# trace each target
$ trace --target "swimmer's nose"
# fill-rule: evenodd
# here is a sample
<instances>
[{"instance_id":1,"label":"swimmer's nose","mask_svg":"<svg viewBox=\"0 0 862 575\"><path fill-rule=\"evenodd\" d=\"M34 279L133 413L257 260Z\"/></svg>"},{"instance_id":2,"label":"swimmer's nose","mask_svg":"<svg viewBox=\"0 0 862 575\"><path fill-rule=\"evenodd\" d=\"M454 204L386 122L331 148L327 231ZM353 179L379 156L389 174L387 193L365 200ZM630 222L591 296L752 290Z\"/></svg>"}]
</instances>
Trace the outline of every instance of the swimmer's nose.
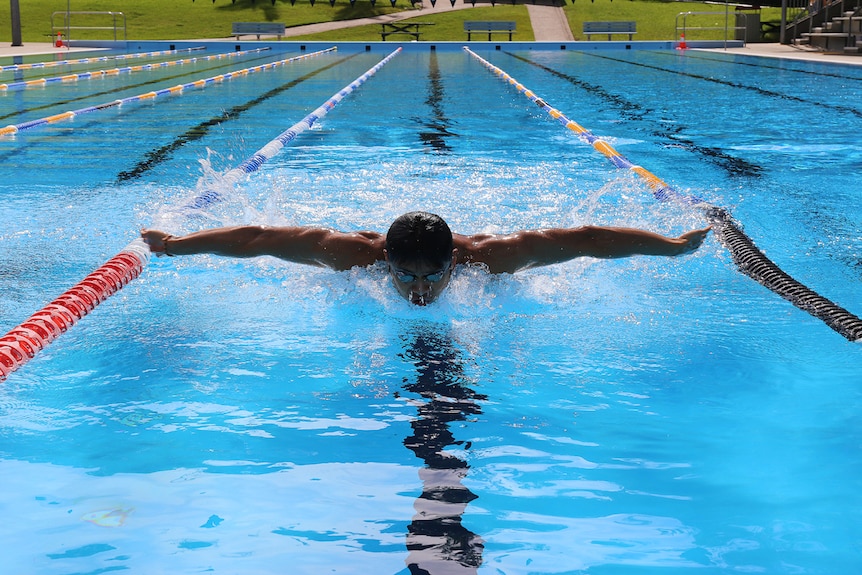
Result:
<instances>
[{"instance_id":1,"label":"swimmer's nose","mask_svg":"<svg viewBox=\"0 0 862 575\"><path fill-rule=\"evenodd\" d=\"M422 306L426 305L431 302L432 298L430 292L411 291L410 295L410 299L411 303Z\"/></svg>"},{"instance_id":2,"label":"swimmer's nose","mask_svg":"<svg viewBox=\"0 0 862 575\"><path fill-rule=\"evenodd\" d=\"M414 304L422 306L426 305L431 302L433 298L431 291L430 283L417 283L410 292L410 301Z\"/></svg>"}]
</instances>

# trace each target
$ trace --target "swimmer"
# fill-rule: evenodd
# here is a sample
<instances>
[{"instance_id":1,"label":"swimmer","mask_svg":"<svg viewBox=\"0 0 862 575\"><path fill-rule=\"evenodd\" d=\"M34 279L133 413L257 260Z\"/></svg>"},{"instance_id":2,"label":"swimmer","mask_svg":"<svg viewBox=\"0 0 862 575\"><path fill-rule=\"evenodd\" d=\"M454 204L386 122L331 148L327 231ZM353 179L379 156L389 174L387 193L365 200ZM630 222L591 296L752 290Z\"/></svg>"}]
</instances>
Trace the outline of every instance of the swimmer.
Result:
<instances>
[{"instance_id":1,"label":"swimmer","mask_svg":"<svg viewBox=\"0 0 862 575\"><path fill-rule=\"evenodd\" d=\"M209 229L182 236L174 236L158 230L142 230L142 237L154 254L173 256L208 253L223 256L244 258L268 255L292 262L341 270L372 265L379 261L385 261L394 286L400 295L415 305L424 306L436 300L448 284L457 264L481 266L492 274L509 273L564 262L578 257L617 258L639 255L674 256L690 253L702 244L710 228L693 230L673 238L638 229L596 226L525 230L503 235L489 234L462 235L453 233L441 217L425 212L411 212L396 218L386 234L370 231L344 232L318 227L283 227L243 226Z\"/></svg>"}]
</instances>

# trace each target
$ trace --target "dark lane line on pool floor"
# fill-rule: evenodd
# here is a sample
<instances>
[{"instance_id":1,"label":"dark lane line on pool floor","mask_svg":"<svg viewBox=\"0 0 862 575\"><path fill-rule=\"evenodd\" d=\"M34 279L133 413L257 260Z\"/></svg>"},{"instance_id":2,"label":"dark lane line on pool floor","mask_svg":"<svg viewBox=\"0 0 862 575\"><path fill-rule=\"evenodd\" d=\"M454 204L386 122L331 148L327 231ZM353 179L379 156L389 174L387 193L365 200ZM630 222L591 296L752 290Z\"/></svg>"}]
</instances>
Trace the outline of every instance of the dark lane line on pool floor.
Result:
<instances>
[{"instance_id":1,"label":"dark lane line on pool floor","mask_svg":"<svg viewBox=\"0 0 862 575\"><path fill-rule=\"evenodd\" d=\"M571 120L501 69L487 61L465 47L465 49L502 80L515 87L518 91L562 123L586 137L594 147L605 155L619 168L634 170L648 181L655 197L660 201L676 200L701 209L719 241L730 253L738 271L754 280L800 309L822 321L829 327L850 341L862 343L862 319L801 283L785 272L759 249L729 212L724 208L710 204L698 197L681 194L649 172L625 159L608 144Z\"/></svg>"},{"instance_id":2,"label":"dark lane line on pool floor","mask_svg":"<svg viewBox=\"0 0 862 575\"><path fill-rule=\"evenodd\" d=\"M137 178L154 167L168 160L173 152L187 144L205 137L213 127L238 118L241 114L321 73L341 64L359 55L359 53L355 53L312 71L289 82L271 90L243 104L235 106L217 116L212 117L187 130L176 138L169 144L145 153L144 159L139 162L130 170L120 172L117 176L116 183L120 183Z\"/></svg>"},{"instance_id":3,"label":"dark lane line on pool floor","mask_svg":"<svg viewBox=\"0 0 862 575\"><path fill-rule=\"evenodd\" d=\"M147 87L158 82L164 82L201 74L199 73L206 72L216 71L220 69L234 67L238 62L227 62L211 67L205 67L153 80L131 84L100 92L96 92L72 98L62 101L54 102L21 110L8 114L0 115L0 120L11 118L28 113L66 105L96 97L115 94L129 90L142 87ZM252 63L261 60L273 59L271 55L252 58L247 63Z\"/></svg>"},{"instance_id":4,"label":"dark lane line on pool floor","mask_svg":"<svg viewBox=\"0 0 862 575\"><path fill-rule=\"evenodd\" d=\"M34 139L28 143L17 145L0 155L0 164L13 159L19 155L24 153L32 146L44 141L43 139ZM83 100L95 96L115 93L119 91L125 91L132 88L148 86L155 82L151 81L114 89L109 91L80 97L68 100L67 103ZM196 70L189 72L172 76L168 78L163 78L159 81L181 78L189 76L196 76L205 71L214 71L220 68L230 67L234 64L226 63L226 64L202 70ZM90 120L86 122L80 122L80 118L76 125L76 129L85 128L101 123L101 120ZM51 107L64 104L61 102L27 110L29 111ZM54 136L48 136L46 140L53 142ZM270 58L265 57L261 58L254 58L253 61Z\"/></svg>"},{"instance_id":5,"label":"dark lane line on pool floor","mask_svg":"<svg viewBox=\"0 0 862 575\"><path fill-rule=\"evenodd\" d=\"M781 72L787 72L815 76L837 78L843 80L857 81L862 82L862 77L856 77L843 74L838 74L792 68L783 66L771 65L764 63L757 63L711 57L706 56L704 53L695 53L686 50L685 57L692 59L726 64L732 66L744 66L767 69L777 70ZM645 51L646 53L667 58L679 58L678 54L665 51ZM746 59L751 58L751 56L741 56ZM785 60L786 64L792 61Z\"/></svg>"},{"instance_id":6,"label":"dark lane line on pool floor","mask_svg":"<svg viewBox=\"0 0 862 575\"><path fill-rule=\"evenodd\" d=\"M610 57L586 52L582 53L593 57L667 73L715 83L720 85L752 91L761 95L799 103L811 105L853 115L862 118L862 110L847 106L830 104L814 100L810 100L796 96L740 83L692 73L660 67L649 64Z\"/></svg>"},{"instance_id":7,"label":"dark lane line on pool floor","mask_svg":"<svg viewBox=\"0 0 862 575\"><path fill-rule=\"evenodd\" d=\"M679 135L688 128L680 122L675 122L673 132L662 125L662 129L652 129L649 134L663 141L667 140L673 142L672 147L678 147L702 156L712 163L725 170L729 175L736 177L757 178L764 172L763 167L728 153L719 148L697 144L689 138ZM609 92L600 86L586 82L575 77L515 54L506 52L510 56L543 70L580 88L603 100L621 111L621 115L627 120L653 122L647 118L654 110L644 108L639 103L633 102L621 96ZM665 148L672 146L664 143Z\"/></svg>"},{"instance_id":8,"label":"dark lane line on pool floor","mask_svg":"<svg viewBox=\"0 0 862 575\"><path fill-rule=\"evenodd\" d=\"M446 138L451 137L457 138L459 135L450 131L451 120L446 116L442 105L445 94L436 51L430 54L428 75L429 83L429 91L425 103L431 108L432 116L431 120L416 119L426 130L419 132L419 137L424 144L431 147L437 153L447 153L451 151L451 146L446 142Z\"/></svg>"},{"instance_id":9,"label":"dark lane line on pool floor","mask_svg":"<svg viewBox=\"0 0 862 575\"><path fill-rule=\"evenodd\" d=\"M463 523L463 516L469 504L478 498L463 482L471 468L468 461L448 447L453 446L467 452L473 444L457 439L452 428L462 431L482 413L482 402L488 401L488 397L474 390L464 372L465 360L451 336L444 331L420 325L414 333L403 336L407 347L399 356L416 367L415 378L404 378L403 391L421 398L417 405L417 417L410 422L412 433L402 443L425 464L418 474L422 480L422 491L414 503L415 514L407 529L405 543L409 553L406 561L410 574L473 574L483 564L484 542L481 536L467 528ZM400 393L396 391L395 397L400 398Z\"/></svg>"},{"instance_id":10,"label":"dark lane line on pool floor","mask_svg":"<svg viewBox=\"0 0 862 575\"><path fill-rule=\"evenodd\" d=\"M819 237L816 249L826 250L828 257L838 261L860 279L862 278L862 251L853 248L855 244L862 245L862 222L847 216L846 212L837 206L824 203L821 194L811 194L809 190L792 186L783 188L783 193L795 200L800 209L796 218L800 229L807 229L812 237Z\"/></svg>"}]
</instances>

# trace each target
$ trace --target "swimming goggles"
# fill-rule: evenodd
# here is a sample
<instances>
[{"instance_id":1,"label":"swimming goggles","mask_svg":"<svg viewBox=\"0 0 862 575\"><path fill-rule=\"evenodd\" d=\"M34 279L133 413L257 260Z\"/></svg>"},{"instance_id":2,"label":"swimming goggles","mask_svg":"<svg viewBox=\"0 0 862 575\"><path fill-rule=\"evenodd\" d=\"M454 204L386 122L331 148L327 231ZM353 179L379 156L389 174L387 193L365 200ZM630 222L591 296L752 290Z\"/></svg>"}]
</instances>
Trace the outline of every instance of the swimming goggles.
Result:
<instances>
[{"instance_id":1,"label":"swimming goggles","mask_svg":"<svg viewBox=\"0 0 862 575\"><path fill-rule=\"evenodd\" d=\"M391 268L394 276L400 283L411 283L418 280L420 277L414 274ZM442 280L444 276L449 269L449 264L440 271L422 276L427 281L430 283L436 283Z\"/></svg>"}]
</instances>

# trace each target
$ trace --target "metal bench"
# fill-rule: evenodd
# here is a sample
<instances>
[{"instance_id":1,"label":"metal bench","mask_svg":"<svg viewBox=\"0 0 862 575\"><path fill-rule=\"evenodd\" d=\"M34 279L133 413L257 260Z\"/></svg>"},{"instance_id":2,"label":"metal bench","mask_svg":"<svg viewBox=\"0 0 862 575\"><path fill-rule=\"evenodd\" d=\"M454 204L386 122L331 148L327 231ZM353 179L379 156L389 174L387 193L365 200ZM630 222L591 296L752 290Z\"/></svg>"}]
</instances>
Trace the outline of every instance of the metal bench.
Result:
<instances>
[{"instance_id":1,"label":"metal bench","mask_svg":"<svg viewBox=\"0 0 862 575\"><path fill-rule=\"evenodd\" d=\"M493 33L507 33L511 42L513 33L516 31L516 22L512 21L464 21L464 30L468 35L468 41L471 41L471 34L475 32L488 33L488 41L491 41Z\"/></svg>"},{"instance_id":2,"label":"metal bench","mask_svg":"<svg viewBox=\"0 0 862 575\"><path fill-rule=\"evenodd\" d=\"M630 41L636 32L636 22L632 21L592 21L583 23L583 32L589 41L592 34L607 34L610 41L612 34L628 34Z\"/></svg>"},{"instance_id":3,"label":"metal bench","mask_svg":"<svg viewBox=\"0 0 862 575\"><path fill-rule=\"evenodd\" d=\"M279 41L284 34L285 28L285 23L269 22L232 22L232 33L238 41L241 35L256 35L259 41L262 35L277 35Z\"/></svg>"}]
</instances>

